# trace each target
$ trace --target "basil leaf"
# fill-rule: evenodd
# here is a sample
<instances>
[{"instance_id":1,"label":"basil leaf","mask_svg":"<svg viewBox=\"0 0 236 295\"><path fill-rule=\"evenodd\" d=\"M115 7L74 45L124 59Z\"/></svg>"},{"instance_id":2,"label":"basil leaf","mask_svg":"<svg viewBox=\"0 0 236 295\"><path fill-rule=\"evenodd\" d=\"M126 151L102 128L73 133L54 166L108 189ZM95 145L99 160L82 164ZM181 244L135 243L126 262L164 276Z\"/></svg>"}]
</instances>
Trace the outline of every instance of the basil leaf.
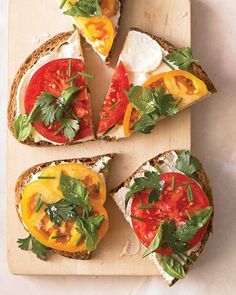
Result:
<instances>
[{"instance_id":1,"label":"basil leaf","mask_svg":"<svg viewBox=\"0 0 236 295\"><path fill-rule=\"evenodd\" d=\"M129 102L131 102L137 110L145 114L149 114L155 111L156 109L156 103L154 95L152 90L141 86L132 86L130 90L128 98L129 100Z\"/></svg>"},{"instance_id":2,"label":"basil leaf","mask_svg":"<svg viewBox=\"0 0 236 295\"><path fill-rule=\"evenodd\" d=\"M183 266L180 262L171 256L169 255L162 255L161 258L161 264L163 268L163 270L169 274L171 276L177 279L182 279L184 278L186 274Z\"/></svg>"},{"instance_id":3,"label":"basil leaf","mask_svg":"<svg viewBox=\"0 0 236 295\"><path fill-rule=\"evenodd\" d=\"M76 222L77 226L76 230L82 234L80 235L85 235L86 247L87 251L90 252L94 250L95 250L96 247L98 242L98 230L100 226L104 220L104 216L100 215L102 216L94 217L91 216L87 218L79 217L78 217Z\"/></svg>"},{"instance_id":4,"label":"basil leaf","mask_svg":"<svg viewBox=\"0 0 236 295\"><path fill-rule=\"evenodd\" d=\"M187 47L183 47L176 51L167 55L165 58L169 61L172 62L181 69L189 71L191 69L191 65L196 62L198 62L198 60L195 60L193 57L191 48Z\"/></svg>"},{"instance_id":5,"label":"basil leaf","mask_svg":"<svg viewBox=\"0 0 236 295\"><path fill-rule=\"evenodd\" d=\"M197 170L201 169L201 164L198 159L190 155L189 151L182 151L182 152L178 154L178 158L176 162L176 168L181 171L185 174L191 177Z\"/></svg>"},{"instance_id":6,"label":"basil leaf","mask_svg":"<svg viewBox=\"0 0 236 295\"><path fill-rule=\"evenodd\" d=\"M158 117L159 116L155 113L153 113L148 115L144 114L142 115L138 122L134 125L133 129L134 131L146 134L150 134L153 129L156 125Z\"/></svg>"},{"instance_id":7,"label":"basil leaf","mask_svg":"<svg viewBox=\"0 0 236 295\"><path fill-rule=\"evenodd\" d=\"M95 16L101 16L102 14L102 13L98 0L80 0L76 2L75 3L71 8L64 12L65 15L68 15L76 17L85 17L87 18Z\"/></svg>"},{"instance_id":8,"label":"basil leaf","mask_svg":"<svg viewBox=\"0 0 236 295\"><path fill-rule=\"evenodd\" d=\"M189 242L196 234L202 227L208 223L213 212L213 208L212 207L208 207L206 208L196 212L195 213L191 218L190 220L183 224L178 227L176 231L176 239L183 242Z\"/></svg>"},{"instance_id":9,"label":"basil leaf","mask_svg":"<svg viewBox=\"0 0 236 295\"><path fill-rule=\"evenodd\" d=\"M158 229L156 234L154 238L150 244L149 246L144 253L142 257L144 258L145 257L149 255L158 249L160 245L162 238L163 233L162 228L162 224L161 224Z\"/></svg>"},{"instance_id":10,"label":"basil leaf","mask_svg":"<svg viewBox=\"0 0 236 295\"><path fill-rule=\"evenodd\" d=\"M15 120L13 125L14 133L18 141L19 140L21 142L25 141L30 135L31 134L32 126L30 122L29 123L28 118L26 114L20 114Z\"/></svg>"},{"instance_id":11,"label":"basil leaf","mask_svg":"<svg viewBox=\"0 0 236 295\"><path fill-rule=\"evenodd\" d=\"M86 206L88 203L88 191L82 181L79 180L66 175L62 172L60 178L60 189L65 199L66 200L71 203L82 207Z\"/></svg>"}]
</instances>

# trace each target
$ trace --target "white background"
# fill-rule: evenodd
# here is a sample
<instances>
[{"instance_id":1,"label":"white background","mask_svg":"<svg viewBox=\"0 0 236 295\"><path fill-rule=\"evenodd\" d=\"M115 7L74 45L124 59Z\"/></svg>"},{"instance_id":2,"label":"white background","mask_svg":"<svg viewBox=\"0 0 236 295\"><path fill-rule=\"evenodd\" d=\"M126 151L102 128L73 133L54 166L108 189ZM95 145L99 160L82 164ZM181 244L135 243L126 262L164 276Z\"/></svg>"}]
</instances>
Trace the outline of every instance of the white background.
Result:
<instances>
[{"instance_id":1,"label":"white background","mask_svg":"<svg viewBox=\"0 0 236 295\"><path fill-rule=\"evenodd\" d=\"M0 295L45 294L82 294L87 295L94 294L101 295L115 294L130 295L169 294L173 293L182 295L209 294L215 295L236 294L236 228L235 224L236 218L236 88L236 0L208 0L202 1L192 0L192 46L195 54L201 61L215 82L218 89L218 94L204 101L193 107L192 132L192 150L202 161L209 175L215 196L215 212L214 233L211 237L202 256L184 281L179 282L172 289L168 288L160 278L130 277L40 277L33 276L29 277L9 275L6 260L6 215L6 174L5 170L6 154L6 129L7 77L7 1L0 0L0 119L0 161L1 165L0 172L0 191L1 195L0 218Z\"/></svg>"}]
</instances>

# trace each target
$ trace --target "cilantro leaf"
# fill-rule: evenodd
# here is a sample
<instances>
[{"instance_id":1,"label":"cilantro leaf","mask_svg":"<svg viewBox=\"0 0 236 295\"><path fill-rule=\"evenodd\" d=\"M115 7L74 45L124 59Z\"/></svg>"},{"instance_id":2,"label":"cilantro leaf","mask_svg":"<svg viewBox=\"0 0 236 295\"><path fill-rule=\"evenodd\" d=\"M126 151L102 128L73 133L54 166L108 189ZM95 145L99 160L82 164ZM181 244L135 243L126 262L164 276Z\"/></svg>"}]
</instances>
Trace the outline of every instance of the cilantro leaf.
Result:
<instances>
[{"instance_id":1,"label":"cilantro leaf","mask_svg":"<svg viewBox=\"0 0 236 295\"><path fill-rule=\"evenodd\" d=\"M161 255L161 264L162 266L164 271L168 273L169 275L177 279L183 279L185 276L186 275L185 272L183 265L176 259L173 257L169 255Z\"/></svg>"},{"instance_id":2,"label":"cilantro leaf","mask_svg":"<svg viewBox=\"0 0 236 295\"><path fill-rule=\"evenodd\" d=\"M89 252L93 251L96 247L98 242L98 230L100 226L104 220L104 216L100 215L101 216L95 217L91 216L87 218L79 217L78 217L76 222L77 226L77 231L83 235L85 235L86 247L86 248L88 251Z\"/></svg>"},{"instance_id":3,"label":"cilantro leaf","mask_svg":"<svg viewBox=\"0 0 236 295\"><path fill-rule=\"evenodd\" d=\"M149 255L158 249L161 243L163 232L162 228L162 224L161 224L158 229L156 234L154 238L144 253L142 257L144 258L145 257Z\"/></svg>"},{"instance_id":4,"label":"cilantro leaf","mask_svg":"<svg viewBox=\"0 0 236 295\"><path fill-rule=\"evenodd\" d=\"M28 250L29 248L30 243L31 239L31 235L30 234L27 238L23 239L18 239L17 242L19 244L18 247L23 250Z\"/></svg>"},{"instance_id":5,"label":"cilantro leaf","mask_svg":"<svg viewBox=\"0 0 236 295\"><path fill-rule=\"evenodd\" d=\"M45 260L43 261L47 260L48 250L51 249L45 246L39 242L32 236L31 235L32 250L36 255L40 260Z\"/></svg>"},{"instance_id":6,"label":"cilantro leaf","mask_svg":"<svg viewBox=\"0 0 236 295\"><path fill-rule=\"evenodd\" d=\"M178 113L179 111L178 107L177 106L177 102L173 95L169 94L162 94L164 95L160 96L159 95L158 102L159 115L168 116L172 116Z\"/></svg>"},{"instance_id":7,"label":"cilantro leaf","mask_svg":"<svg viewBox=\"0 0 236 295\"><path fill-rule=\"evenodd\" d=\"M71 8L64 12L65 15L68 15L76 17L85 17L87 18L95 16L101 16L102 14L102 13L98 0L80 0L76 2L71 7Z\"/></svg>"},{"instance_id":8,"label":"cilantro leaf","mask_svg":"<svg viewBox=\"0 0 236 295\"><path fill-rule=\"evenodd\" d=\"M198 159L190 155L189 151L182 151L182 152L178 154L178 158L176 162L176 168L181 171L187 175L191 177L197 170L201 169L201 164Z\"/></svg>"},{"instance_id":9,"label":"cilantro leaf","mask_svg":"<svg viewBox=\"0 0 236 295\"><path fill-rule=\"evenodd\" d=\"M132 86L130 90L128 98L129 100L129 102L131 102L137 110L146 114L149 114L155 111L156 109L156 103L153 91L151 89L145 88L141 86Z\"/></svg>"},{"instance_id":10,"label":"cilantro leaf","mask_svg":"<svg viewBox=\"0 0 236 295\"><path fill-rule=\"evenodd\" d=\"M144 173L144 177L134 178L134 183L130 186L130 190L126 195L125 202L126 208L127 206L129 201L131 197L132 197L137 193L142 191L146 189L152 189L152 190L149 195L148 201L149 203L156 202L158 201L164 186L164 182L161 179L156 172L150 172L148 171Z\"/></svg>"},{"instance_id":11,"label":"cilantro leaf","mask_svg":"<svg viewBox=\"0 0 236 295\"><path fill-rule=\"evenodd\" d=\"M57 97L54 96L49 93L43 92L39 97L35 105L40 107L41 121L47 126L51 124L56 120L57 114L59 109L57 104L55 102L57 101Z\"/></svg>"},{"instance_id":12,"label":"cilantro leaf","mask_svg":"<svg viewBox=\"0 0 236 295\"><path fill-rule=\"evenodd\" d=\"M34 252L38 258L45 261L46 259L47 261L48 250L50 250L51 249L45 246L39 242L30 234L29 235L27 238L23 239L18 239L17 243L19 244L18 247L23 250L29 250L30 244L31 242L31 248L32 252Z\"/></svg>"},{"instance_id":13,"label":"cilantro leaf","mask_svg":"<svg viewBox=\"0 0 236 295\"><path fill-rule=\"evenodd\" d=\"M63 130L63 132L66 138L71 142L73 140L80 128L79 121L74 119L64 118L60 120L62 125L60 129L59 129L60 131Z\"/></svg>"},{"instance_id":14,"label":"cilantro leaf","mask_svg":"<svg viewBox=\"0 0 236 295\"><path fill-rule=\"evenodd\" d=\"M208 207L198 211L197 210L193 216L192 215L190 220L183 224L178 227L176 231L176 239L183 242L189 242L196 234L202 227L208 223L213 212L213 208L212 207Z\"/></svg>"},{"instance_id":15,"label":"cilantro leaf","mask_svg":"<svg viewBox=\"0 0 236 295\"><path fill-rule=\"evenodd\" d=\"M169 54L165 57L168 61L172 62L181 69L189 71L191 69L191 65L196 62L198 62L198 60L195 60L193 57L192 53L192 49L188 47L184 47L182 48L181 48L175 52Z\"/></svg>"},{"instance_id":16,"label":"cilantro leaf","mask_svg":"<svg viewBox=\"0 0 236 295\"><path fill-rule=\"evenodd\" d=\"M18 141L19 140L21 142L25 141L30 135L32 130L32 127L31 122L28 121L28 118L26 114L20 114L14 121L13 127L14 133Z\"/></svg>"},{"instance_id":17,"label":"cilantro leaf","mask_svg":"<svg viewBox=\"0 0 236 295\"><path fill-rule=\"evenodd\" d=\"M86 206L88 203L88 191L83 182L78 179L76 179L66 175L62 172L60 178L60 189L66 201L71 202L71 203L82 207Z\"/></svg>"},{"instance_id":18,"label":"cilantro leaf","mask_svg":"<svg viewBox=\"0 0 236 295\"><path fill-rule=\"evenodd\" d=\"M46 203L43 204L46 206L45 211L45 213L49 216L51 221L55 223L55 225L60 226L61 226L63 220L64 221L71 220L75 219L76 215L76 208L74 204L72 204L65 199L62 199L58 201L58 202L50 204Z\"/></svg>"},{"instance_id":19,"label":"cilantro leaf","mask_svg":"<svg viewBox=\"0 0 236 295\"><path fill-rule=\"evenodd\" d=\"M158 117L159 116L155 113L151 113L153 114L147 114L149 115L143 114L137 123L135 124L133 129L134 131L146 134L150 134L153 129L156 125Z\"/></svg>"},{"instance_id":20,"label":"cilantro leaf","mask_svg":"<svg viewBox=\"0 0 236 295\"><path fill-rule=\"evenodd\" d=\"M164 248L169 247L171 248L174 254L177 254L185 252L188 250L188 247L186 243L178 240L176 236L175 223L175 221L174 220L171 220L163 222L162 229L163 227L163 234L165 238L165 244ZM162 246L163 248L163 245Z\"/></svg>"}]
</instances>

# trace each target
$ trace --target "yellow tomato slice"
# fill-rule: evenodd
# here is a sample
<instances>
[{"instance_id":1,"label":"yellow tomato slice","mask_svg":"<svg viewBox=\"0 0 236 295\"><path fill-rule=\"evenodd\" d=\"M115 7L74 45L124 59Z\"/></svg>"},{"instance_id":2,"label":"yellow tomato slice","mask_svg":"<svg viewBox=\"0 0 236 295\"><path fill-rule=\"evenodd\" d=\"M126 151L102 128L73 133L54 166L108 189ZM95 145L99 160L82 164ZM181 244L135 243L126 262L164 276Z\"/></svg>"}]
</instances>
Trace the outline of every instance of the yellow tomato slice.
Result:
<instances>
[{"instance_id":1,"label":"yellow tomato slice","mask_svg":"<svg viewBox=\"0 0 236 295\"><path fill-rule=\"evenodd\" d=\"M161 74L157 74L151 77L145 82L143 86L147 88L150 88L161 87L167 90L166 87L164 80L166 73L159 73Z\"/></svg>"},{"instance_id":2,"label":"yellow tomato slice","mask_svg":"<svg viewBox=\"0 0 236 295\"><path fill-rule=\"evenodd\" d=\"M74 18L78 26L84 35L95 48L98 52L105 56L107 56L109 53L112 47L115 36L115 31L113 27L113 25L110 19L106 16L100 16L98 17L85 18L83 17L76 17Z\"/></svg>"},{"instance_id":3,"label":"yellow tomato slice","mask_svg":"<svg viewBox=\"0 0 236 295\"><path fill-rule=\"evenodd\" d=\"M67 164L63 164L52 166L46 167L41 174L41 176L49 176L56 177L56 179L40 179L39 181L44 184L50 186L52 190L57 192L62 198L62 194L60 191L60 186L59 184L60 176L62 172L67 175L74 178L80 179L85 185L89 192L89 202L93 204L98 204L104 205L106 198L106 185L104 181L100 175L85 166L81 164L75 163L71 163Z\"/></svg>"},{"instance_id":4,"label":"yellow tomato slice","mask_svg":"<svg viewBox=\"0 0 236 295\"><path fill-rule=\"evenodd\" d=\"M49 247L58 250L70 252L80 252L86 250L86 245L84 241L78 244L81 237L81 235L76 229L75 221L71 220L62 222L61 226L56 226L45 212L45 204L36 213L36 207L39 195L44 202L51 204L61 200L63 196L60 190L59 182L59 178L62 172L67 175L81 180L85 185L89 192L89 203L92 207L92 216L104 215L104 220L98 231L99 241L103 238L107 231L109 226L109 220L108 215L103 205L106 198L106 188L103 179L96 173L82 164L73 163L46 167L41 174L41 176L48 177L48 176L55 177L55 179L39 179L27 185L23 193L21 205L21 211L22 219L26 227L36 240Z\"/></svg>"},{"instance_id":5,"label":"yellow tomato slice","mask_svg":"<svg viewBox=\"0 0 236 295\"><path fill-rule=\"evenodd\" d=\"M183 98L186 102L187 103L196 100L205 96L208 94L208 90L206 84L201 80L192 74L186 71L180 70L174 70L176 71L171 71L166 73L164 81L166 86L173 95L179 98ZM183 106L183 101L182 104Z\"/></svg>"},{"instance_id":6,"label":"yellow tomato slice","mask_svg":"<svg viewBox=\"0 0 236 295\"><path fill-rule=\"evenodd\" d=\"M129 103L126 110L124 117L123 125L124 133L125 137L130 137L132 134L133 133L132 128L138 121L141 116L141 112L137 111L134 107L132 103Z\"/></svg>"},{"instance_id":7,"label":"yellow tomato slice","mask_svg":"<svg viewBox=\"0 0 236 295\"><path fill-rule=\"evenodd\" d=\"M103 15L110 17L114 16L116 14L117 10L117 1L115 0L102 0L100 6L102 10Z\"/></svg>"}]
</instances>

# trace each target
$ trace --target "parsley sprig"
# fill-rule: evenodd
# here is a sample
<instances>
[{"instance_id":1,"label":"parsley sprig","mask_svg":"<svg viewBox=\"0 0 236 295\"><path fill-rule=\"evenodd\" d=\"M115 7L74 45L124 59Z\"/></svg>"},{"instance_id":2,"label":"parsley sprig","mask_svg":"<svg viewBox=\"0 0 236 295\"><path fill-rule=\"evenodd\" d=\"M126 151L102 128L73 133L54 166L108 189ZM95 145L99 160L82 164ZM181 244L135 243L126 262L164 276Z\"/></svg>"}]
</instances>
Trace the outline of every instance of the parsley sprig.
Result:
<instances>
[{"instance_id":1,"label":"parsley sprig","mask_svg":"<svg viewBox=\"0 0 236 295\"><path fill-rule=\"evenodd\" d=\"M125 202L125 207L127 207L129 201L131 197L132 197L137 193L142 191L146 189L152 189L149 195L148 199L148 203L152 203L158 201L164 186L164 183L156 172L152 172L148 171L144 173L144 177L139 177L134 179L134 183L130 186L129 191L126 195Z\"/></svg>"},{"instance_id":2,"label":"parsley sprig","mask_svg":"<svg viewBox=\"0 0 236 295\"><path fill-rule=\"evenodd\" d=\"M36 254L37 257L41 260L47 260L48 252L51 249L38 242L30 233L29 236L26 238L17 240L18 246L20 249L25 250L29 250L31 246L31 248L32 252Z\"/></svg>"},{"instance_id":3,"label":"parsley sprig","mask_svg":"<svg viewBox=\"0 0 236 295\"><path fill-rule=\"evenodd\" d=\"M192 49L188 47L184 47L182 48L181 48L175 52L169 54L164 58L173 63L179 68L183 70L190 71L191 69L192 64L197 62L199 61L193 58Z\"/></svg>"},{"instance_id":4,"label":"parsley sprig","mask_svg":"<svg viewBox=\"0 0 236 295\"><path fill-rule=\"evenodd\" d=\"M176 168L181 171L185 174L191 177L196 178L196 176L195 172L201 169L201 164L198 159L192 156L189 151L184 151L186 150L182 151L178 154L178 158L176 162Z\"/></svg>"},{"instance_id":5,"label":"parsley sprig","mask_svg":"<svg viewBox=\"0 0 236 295\"><path fill-rule=\"evenodd\" d=\"M149 89L142 86L132 86L129 93L128 98L130 102L134 105L135 109L142 113L142 115L138 122L135 124L133 128L135 131L147 134L151 132L151 131L156 125L158 118L162 116L171 116L175 115L179 111L178 107L179 101L171 94L166 93L164 89L162 88Z\"/></svg>"}]
</instances>

